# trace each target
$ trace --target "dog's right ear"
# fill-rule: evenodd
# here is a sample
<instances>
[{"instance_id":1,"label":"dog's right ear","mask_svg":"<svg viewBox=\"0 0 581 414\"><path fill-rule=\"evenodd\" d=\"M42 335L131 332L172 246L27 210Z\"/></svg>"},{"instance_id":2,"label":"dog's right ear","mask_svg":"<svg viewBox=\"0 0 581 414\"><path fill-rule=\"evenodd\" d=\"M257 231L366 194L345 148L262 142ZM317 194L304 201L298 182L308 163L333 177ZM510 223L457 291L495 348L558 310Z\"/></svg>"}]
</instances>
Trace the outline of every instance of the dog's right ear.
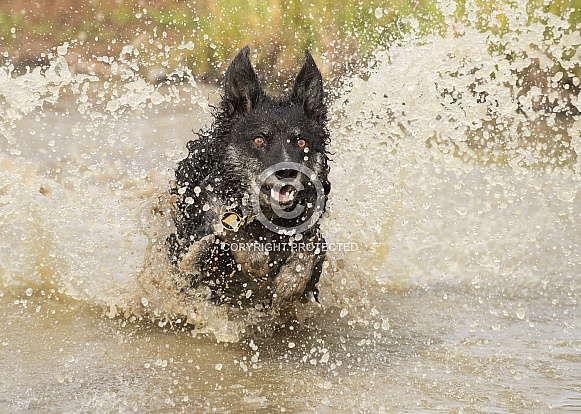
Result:
<instances>
[{"instance_id":1,"label":"dog's right ear","mask_svg":"<svg viewBox=\"0 0 581 414\"><path fill-rule=\"evenodd\" d=\"M238 54L227 69L224 88L225 92L223 99L223 103L231 114L235 112L241 115L245 115L256 106L259 101L262 94L260 83L250 61L250 49L246 45Z\"/></svg>"}]
</instances>

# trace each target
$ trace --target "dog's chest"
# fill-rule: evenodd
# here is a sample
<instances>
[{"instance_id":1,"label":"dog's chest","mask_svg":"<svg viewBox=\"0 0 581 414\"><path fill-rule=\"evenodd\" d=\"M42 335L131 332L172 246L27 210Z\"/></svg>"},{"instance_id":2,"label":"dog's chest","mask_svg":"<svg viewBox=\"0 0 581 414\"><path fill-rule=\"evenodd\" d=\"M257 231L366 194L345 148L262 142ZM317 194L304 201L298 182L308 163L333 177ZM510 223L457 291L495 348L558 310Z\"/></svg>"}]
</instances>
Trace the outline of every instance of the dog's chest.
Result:
<instances>
[{"instance_id":1,"label":"dog's chest","mask_svg":"<svg viewBox=\"0 0 581 414\"><path fill-rule=\"evenodd\" d=\"M280 236L265 229L261 226L253 223L242 227L236 232L227 232L222 238L225 243L225 247L231 254L238 267L245 273L259 280L267 281L272 279L279 271L281 266L291 254L292 247L287 237Z\"/></svg>"}]
</instances>

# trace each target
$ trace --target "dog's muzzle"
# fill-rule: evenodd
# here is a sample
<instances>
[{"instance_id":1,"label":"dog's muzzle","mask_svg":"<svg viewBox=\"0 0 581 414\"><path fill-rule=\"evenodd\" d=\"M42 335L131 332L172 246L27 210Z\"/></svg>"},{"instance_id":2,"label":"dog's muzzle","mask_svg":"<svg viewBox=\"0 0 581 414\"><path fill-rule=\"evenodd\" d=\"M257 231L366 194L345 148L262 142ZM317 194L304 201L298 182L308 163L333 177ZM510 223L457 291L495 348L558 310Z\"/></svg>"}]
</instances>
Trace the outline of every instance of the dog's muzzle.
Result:
<instances>
[{"instance_id":1,"label":"dog's muzzle","mask_svg":"<svg viewBox=\"0 0 581 414\"><path fill-rule=\"evenodd\" d=\"M279 234L293 234L302 232L309 228L316 223L323 211L326 199L322 184L314 172L306 166L291 162L280 162L266 169L259 175L253 186L253 209L259 221L270 230Z\"/></svg>"},{"instance_id":2,"label":"dog's muzzle","mask_svg":"<svg viewBox=\"0 0 581 414\"><path fill-rule=\"evenodd\" d=\"M265 196L262 202L271 205L275 204L284 209L291 207L297 203L299 192L305 189L304 185L301 180L302 174L295 170L286 169L277 171L265 180L261 188L261 193Z\"/></svg>"}]
</instances>

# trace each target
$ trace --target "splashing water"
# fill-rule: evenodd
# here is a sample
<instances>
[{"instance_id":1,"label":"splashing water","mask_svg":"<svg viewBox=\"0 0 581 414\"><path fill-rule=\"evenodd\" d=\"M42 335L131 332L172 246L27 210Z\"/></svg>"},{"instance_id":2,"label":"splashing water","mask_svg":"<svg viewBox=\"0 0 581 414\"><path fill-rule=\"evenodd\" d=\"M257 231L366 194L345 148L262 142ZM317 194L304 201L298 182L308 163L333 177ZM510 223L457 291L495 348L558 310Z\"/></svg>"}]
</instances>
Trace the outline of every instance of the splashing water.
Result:
<instances>
[{"instance_id":1,"label":"splashing water","mask_svg":"<svg viewBox=\"0 0 581 414\"><path fill-rule=\"evenodd\" d=\"M543 30L542 25L531 25L512 35L498 36L464 27L457 28L461 33L454 36L413 39L376 55L377 67L371 70L368 80L353 79L350 90L334 105L337 112L333 177L336 184L331 204L333 212L325 228L334 238L358 243L364 250L339 256L342 272L332 271L331 287L341 285L346 275L366 275L351 282L360 290L362 284L416 283L426 285L440 282L489 284L550 282L563 283L562 274L574 274L580 262L574 252L578 244L580 204L576 202L579 185L579 99L577 93L563 94L559 90L522 83L519 77L538 62L540 72L552 74L557 63L539 51L535 41ZM565 49L581 45L578 33L554 37L551 52L559 57ZM579 86L579 78L573 77L572 83ZM561 43L565 37L573 43Z\"/></svg>"},{"instance_id":2,"label":"splashing water","mask_svg":"<svg viewBox=\"0 0 581 414\"><path fill-rule=\"evenodd\" d=\"M378 51L367 79L353 77L333 107L333 193L324 229L339 250L332 255L321 289L329 304L340 304L375 286L447 282L480 284L548 282L575 270L579 208L576 202L580 167L576 155L580 148L579 98L577 93L564 93L556 79L573 66L574 58L563 59L581 46L581 37L563 21L550 14L551 37L542 37L546 27L542 23L523 24L515 12L512 32L502 35L479 31L451 21L447 36L409 36L386 51ZM2 154L2 278L7 289L55 289L73 298L108 307L108 314L138 312L145 300L153 310L155 302L146 298L157 290L143 285L140 275L148 265L143 259L150 243L162 240L170 227L166 217L161 225L151 213L172 178L172 167L184 152L185 131L177 132L176 107L185 109L184 121L198 126L209 121L206 99L189 73L177 73L185 86L156 87L139 78L125 51L117 60L104 58L121 82L103 81L94 75L72 74L66 60L68 43L58 47L48 68L13 77L9 66L0 71ZM547 82L522 81L532 69L549 78ZM155 315L184 312L179 308L153 311ZM571 87L579 87L579 78L572 76Z\"/></svg>"},{"instance_id":3,"label":"splashing water","mask_svg":"<svg viewBox=\"0 0 581 414\"><path fill-rule=\"evenodd\" d=\"M343 397L334 404L332 375L348 378L354 373L336 373L358 348L382 355L378 360L348 363L363 387L369 371L390 377L372 365L385 362L397 350L383 348L391 331L418 331L396 316L430 306L436 316L414 319L439 328L392 339L411 354L423 356L414 367L434 364L442 369L425 380L393 367L394 382L378 384L397 400L416 385L437 405L440 400L428 391L451 365L457 369L466 363L465 378L473 379L470 369L484 369L473 362L452 362L448 344L467 355L477 342L487 349L473 355L483 365L497 363L487 346L510 347L510 339L486 333L475 339L470 335L485 324L495 333L518 320L533 325L551 316L555 302L565 308L571 330L578 329L581 267L580 136L579 64L581 37L566 21L551 14L530 23L523 9L504 10L509 30L475 30L476 24L451 22L443 35L410 34L386 50L377 50L366 74L346 79L332 107L332 192L322 231L333 246L320 283L321 307L312 306L304 312L320 316L316 332L338 338L304 348L303 364L331 366L330 371L315 374L327 396L308 407L380 410L386 396L369 388L367 407L355 407ZM172 229L165 198L175 163L185 155L185 143L192 138L190 131L210 122L206 91L186 72L175 73L183 85L151 85L140 79L126 52L116 59L102 58L116 77L104 79L94 74L73 74L67 62L68 44L64 44L52 54L50 67L15 76L10 65L0 70L0 297L32 298L42 305L51 298L100 308L108 317L134 321L147 316L163 326L188 322L192 333L211 333L218 341L237 342L249 325L259 322L258 315L240 316L200 300L186 300L178 295L166 262L163 242ZM579 363L579 341L549 322L541 342L572 351L558 357ZM527 393L530 383L521 382L514 394L518 401L511 405L502 396L490 397L490 406L529 409L540 407ZM558 402L553 395L542 397L542 406L578 407L580 377L575 376ZM458 408L478 384L472 382L440 406ZM518 367L509 374L504 364L495 371L504 383L523 377ZM252 342L252 358L236 361L236 369L247 373L259 358ZM244 395L252 408L274 407L257 395ZM461 347L448 325L466 326ZM425 291L453 299L441 306L433 296L421 299ZM452 393L456 384L434 386L434 394ZM287 358L299 349L300 335L288 343ZM524 376L546 375L550 368L528 368ZM211 359L213 370L225 375L224 361ZM356 328L357 348L342 336ZM419 405L401 402L390 407L412 410ZM548 298L546 308L531 309L540 298ZM435 351L430 347L432 335L444 344ZM557 346L551 342L555 335L564 337Z\"/></svg>"}]
</instances>

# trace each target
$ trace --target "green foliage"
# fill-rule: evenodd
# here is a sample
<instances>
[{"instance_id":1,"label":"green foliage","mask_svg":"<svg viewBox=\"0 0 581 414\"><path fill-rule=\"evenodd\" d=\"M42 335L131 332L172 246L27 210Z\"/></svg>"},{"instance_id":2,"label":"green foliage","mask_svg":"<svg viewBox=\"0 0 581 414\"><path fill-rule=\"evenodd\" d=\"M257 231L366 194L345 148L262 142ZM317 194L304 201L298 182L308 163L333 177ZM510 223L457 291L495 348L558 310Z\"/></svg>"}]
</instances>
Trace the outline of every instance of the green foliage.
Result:
<instances>
[{"instance_id":1,"label":"green foliage","mask_svg":"<svg viewBox=\"0 0 581 414\"><path fill-rule=\"evenodd\" d=\"M136 51L134 58L145 74L155 72L170 72L178 68L188 67L200 78L210 81L220 78L226 62L246 43L252 47L254 60L263 73L272 73L273 78L267 81L285 84L302 58L304 49L309 49L322 60L321 66L328 77L335 78L363 64L376 48L386 47L409 33L443 33L451 19L443 16L441 8L447 4L434 0L361 0L357 2L345 2L341 0L203 0L183 1L153 0L141 3L132 2L104 1L98 6L92 3L81 3L80 9L50 10L52 2L40 0L40 10L48 11L45 17L40 13L22 12L0 4L0 52L11 54L17 50L29 55L38 55L46 51L47 45L55 46L66 41L73 43L80 41L89 59L104 54L119 56L124 45L132 45ZM473 25L501 34L509 30L503 8L517 4L512 0L457 0L456 4L452 3L453 19L460 21L470 19ZM573 26L581 21L581 0L530 0L526 3L528 15L534 18L536 9L568 17Z\"/></svg>"},{"instance_id":2,"label":"green foliage","mask_svg":"<svg viewBox=\"0 0 581 414\"><path fill-rule=\"evenodd\" d=\"M5 42L9 42L14 39L14 35L13 30L14 30L21 25L22 16L16 13L5 12L0 9L0 38Z\"/></svg>"}]
</instances>

